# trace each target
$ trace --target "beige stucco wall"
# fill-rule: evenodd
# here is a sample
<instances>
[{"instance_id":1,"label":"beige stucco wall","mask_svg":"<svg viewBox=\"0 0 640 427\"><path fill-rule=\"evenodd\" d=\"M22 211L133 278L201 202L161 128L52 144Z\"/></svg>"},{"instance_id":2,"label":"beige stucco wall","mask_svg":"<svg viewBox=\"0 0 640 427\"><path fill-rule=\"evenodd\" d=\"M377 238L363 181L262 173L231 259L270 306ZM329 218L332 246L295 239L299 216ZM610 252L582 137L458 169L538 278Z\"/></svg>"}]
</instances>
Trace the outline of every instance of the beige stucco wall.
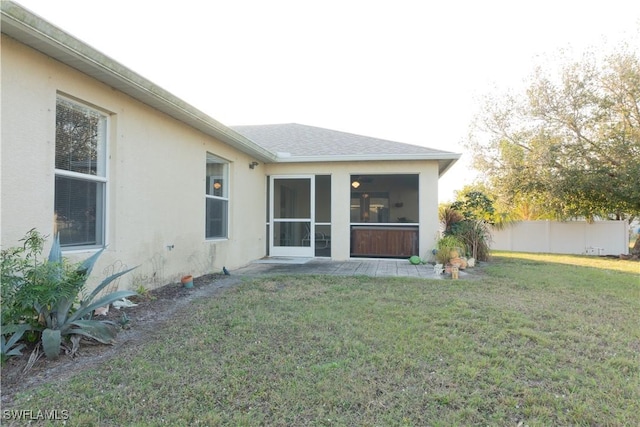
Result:
<instances>
[{"instance_id":1,"label":"beige stucco wall","mask_svg":"<svg viewBox=\"0 0 640 427\"><path fill-rule=\"evenodd\" d=\"M95 269L94 282L111 266L140 266L121 279L120 289L140 286L158 286L177 281L185 273L197 275L220 271L223 265L232 269L265 255L265 170L263 164L251 170L247 165L254 159L85 75L3 35L1 50L1 223L0 244L3 248L16 245L25 232L34 227L48 236L53 232L55 119L56 95L60 93L101 110L109 115L107 248ZM207 151L230 161L230 220L229 239L208 242L204 237L205 194L205 164ZM92 253L66 253L69 257L83 259Z\"/></svg>"},{"instance_id":2,"label":"beige stucco wall","mask_svg":"<svg viewBox=\"0 0 640 427\"><path fill-rule=\"evenodd\" d=\"M252 170L248 166L254 159L126 95L3 35L1 48L0 245L4 248L16 245L29 229L34 228L49 236L53 234L55 127L56 96L60 94L100 110L109 116L107 211L107 248L95 269L90 285L94 285L106 275L125 266L139 266L119 281L119 288L154 287L178 281L183 274L199 275L219 271L225 266L232 270L265 255L267 243L265 232L267 175L330 175L332 192L331 215L332 259L348 260L350 252L350 176L365 174L417 174L419 178L420 256L427 257L436 242L438 228L437 201L438 166L436 161L402 161L260 164ZM207 151L230 162L229 203L229 239L206 240L204 236L205 196L205 166ZM91 256L91 251L68 252L64 254L73 261ZM415 207L407 204L405 210L415 212ZM402 217L402 211L393 214Z\"/></svg>"},{"instance_id":3,"label":"beige stucco wall","mask_svg":"<svg viewBox=\"0 0 640 427\"><path fill-rule=\"evenodd\" d=\"M438 161L369 161L367 162L296 163L279 163L265 165L266 173L270 175L300 175L309 174L318 175L322 174L331 175L332 202L331 207L331 236L332 258L336 260L345 260L350 258L350 215L351 175L382 174L418 174L420 191L419 200L419 255L424 258L429 258L430 251L434 248L438 233Z\"/></svg>"}]
</instances>

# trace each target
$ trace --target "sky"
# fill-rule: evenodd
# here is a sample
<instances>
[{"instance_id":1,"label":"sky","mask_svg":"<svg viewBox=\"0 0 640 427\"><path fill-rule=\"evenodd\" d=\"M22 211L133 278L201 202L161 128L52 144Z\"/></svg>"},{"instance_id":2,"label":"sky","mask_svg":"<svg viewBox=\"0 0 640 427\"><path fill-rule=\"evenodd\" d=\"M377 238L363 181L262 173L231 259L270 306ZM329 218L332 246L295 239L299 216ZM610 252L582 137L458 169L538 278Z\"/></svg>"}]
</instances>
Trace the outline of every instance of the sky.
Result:
<instances>
[{"instance_id":1,"label":"sky","mask_svg":"<svg viewBox=\"0 0 640 427\"><path fill-rule=\"evenodd\" d=\"M581 1L577 0L475 0L444 1L392 0L182 0L178 1L130 0L18 0L21 5L228 126L256 124L299 123L460 153L462 157L439 181L439 201L454 201L454 192L473 181L475 175L465 145L474 116L481 113L481 99L488 94L523 91L525 82L538 65L553 71L561 52L577 58L587 50L608 54L624 41L640 49L640 0Z\"/></svg>"}]
</instances>

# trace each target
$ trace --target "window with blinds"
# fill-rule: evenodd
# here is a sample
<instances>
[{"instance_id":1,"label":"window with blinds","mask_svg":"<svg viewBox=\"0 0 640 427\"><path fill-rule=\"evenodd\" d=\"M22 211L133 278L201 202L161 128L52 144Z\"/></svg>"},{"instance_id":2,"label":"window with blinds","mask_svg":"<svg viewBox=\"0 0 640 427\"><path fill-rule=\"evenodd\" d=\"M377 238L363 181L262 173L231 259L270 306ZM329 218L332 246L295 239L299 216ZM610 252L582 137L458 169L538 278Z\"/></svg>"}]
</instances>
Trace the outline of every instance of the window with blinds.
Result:
<instances>
[{"instance_id":1,"label":"window with blinds","mask_svg":"<svg viewBox=\"0 0 640 427\"><path fill-rule=\"evenodd\" d=\"M107 116L99 111L58 96L56 107L55 178L54 229L59 236L62 247L97 247L104 245L106 190L107 179L106 166Z\"/></svg>"}]
</instances>

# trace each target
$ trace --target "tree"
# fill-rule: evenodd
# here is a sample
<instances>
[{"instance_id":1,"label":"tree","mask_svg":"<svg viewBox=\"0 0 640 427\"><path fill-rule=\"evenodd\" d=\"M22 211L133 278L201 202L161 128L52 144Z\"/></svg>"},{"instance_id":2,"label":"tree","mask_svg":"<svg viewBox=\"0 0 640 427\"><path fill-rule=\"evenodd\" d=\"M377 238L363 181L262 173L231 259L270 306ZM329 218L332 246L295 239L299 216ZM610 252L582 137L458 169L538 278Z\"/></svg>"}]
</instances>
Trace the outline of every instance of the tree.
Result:
<instances>
[{"instance_id":1,"label":"tree","mask_svg":"<svg viewBox=\"0 0 640 427\"><path fill-rule=\"evenodd\" d=\"M484 192L472 189L468 189L467 191L462 191L457 194L457 199L451 206L452 209L458 212L467 220L482 220L493 224L495 217L495 211L492 200Z\"/></svg>"},{"instance_id":2,"label":"tree","mask_svg":"<svg viewBox=\"0 0 640 427\"><path fill-rule=\"evenodd\" d=\"M640 63L636 54L620 52L608 56L600 67L593 56L586 56L583 61L566 65L555 79L541 68L537 69L525 94L519 96L507 95L487 100L484 109L474 125L468 146L474 155L474 165L483 175L486 183L496 197L496 204L502 206L526 206L528 212L535 212L537 216L552 215L559 218L584 217L590 220L594 218L632 219L640 214Z\"/></svg>"}]
</instances>

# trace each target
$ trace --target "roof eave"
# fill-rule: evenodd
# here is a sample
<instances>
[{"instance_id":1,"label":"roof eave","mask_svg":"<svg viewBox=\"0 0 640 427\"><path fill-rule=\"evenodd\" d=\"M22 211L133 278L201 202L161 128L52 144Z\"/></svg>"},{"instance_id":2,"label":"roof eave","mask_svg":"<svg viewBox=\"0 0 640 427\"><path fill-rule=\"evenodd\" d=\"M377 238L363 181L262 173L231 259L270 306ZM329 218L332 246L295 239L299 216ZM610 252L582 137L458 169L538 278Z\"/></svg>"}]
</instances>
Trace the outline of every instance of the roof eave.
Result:
<instances>
[{"instance_id":1,"label":"roof eave","mask_svg":"<svg viewBox=\"0 0 640 427\"><path fill-rule=\"evenodd\" d=\"M455 159L441 159L439 162L439 177L442 177L457 161L460 157L460 155Z\"/></svg>"},{"instance_id":2,"label":"roof eave","mask_svg":"<svg viewBox=\"0 0 640 427\"><path fill-rule=\"evenodd\" d=\"M306 163L329 162L348 162L371 161L417 161L431 160L438 161L439 165L439 176L442 176L446 171L450 169L461 156L459 153L444 153L422 154L406 155L408 154L396 154L346 155L312 156L293 156L286 153L277 153L277 163Z\"/></svg>"},{"instance_id":3,"label":"roof eave","mask_svg":"<svg viewBox=\"0 0 640 427\"><path fill-rule=\"evenodd\" d=\"M148 80L65 32L33 14L19 5L10 1L2 1L0 6L1 28L3 33L32 48L88 75L103 83L120 91L149 106L158 110L263 162L272 162L276 160L276 155L272 153L190 105Z\"/></svg>"}]
</instances>

